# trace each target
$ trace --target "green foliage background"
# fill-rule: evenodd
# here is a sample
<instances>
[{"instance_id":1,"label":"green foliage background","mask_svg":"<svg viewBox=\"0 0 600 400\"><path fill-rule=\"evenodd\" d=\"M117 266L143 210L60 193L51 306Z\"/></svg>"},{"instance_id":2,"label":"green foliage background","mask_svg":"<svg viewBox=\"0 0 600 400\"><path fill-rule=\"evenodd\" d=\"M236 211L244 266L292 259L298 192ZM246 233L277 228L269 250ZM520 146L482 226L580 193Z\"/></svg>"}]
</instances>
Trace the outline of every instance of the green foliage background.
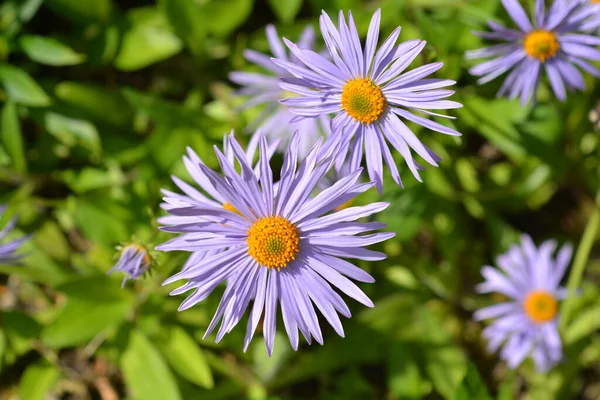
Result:
<instances>
[{"instance_id":1,"label":"green foliage background","mask_svg":"<svg viewBox=\"0 0 600 400\"><path fill-rule=\"evenodd\" d=\"M20 219L16 235L31 232L23 267L0 266L0 398L45 399L274 399L535 399L600 398L600 262L593 250L570 316L562 331L567 359L547 375L537 374L529 361L512 373L493 355L487 354L480 335L483 325L470 320L473 310L499 299L474 294L473 288L481 279L479 271L526 231L538 242L549 237L578 244L587 222L595 219L600 160L599 139L586 117L598 100L599 85L588 75L586 92L571 94L565 104L555 101L545 81L541 84L538 106L528 107L494 97L499 81L480 87L468 74L463 52L483 45L470 31L484 26L485 20L509 21L498 0L3 0L0 4L0 202L10 204L3 221L18 212ZM397 236L381 247L390 256L386 261L361 264L378 282L361 286L377 306L369 310L348 299L354 317L344 323L346 338L340 338L324 323L325 346L304 344L293 353L280 325L273 358L268 358L259 334L245 355L242 351L244 321L219 344L201 338L219 300L218 292L191 310L176 312L183 297L167 296L177 286L161 287L161 282L184 264L186 253L159 254L151 275L120 290L120 276L105 276L115 261L115 245L134 239L151 247L170 237L156 230L161 188L172 188L171 174L189 179L180 157L189 145L213 168L217 165L212 149L232 127L239 134L259 111L236 112L242 100L234 97L226 75L232 70L251 69L240 54L246 47L267 51L264 24L275 23L281 35L294 39L308 22L318 29L319 11L352 10L362 36L376 7L383 8L381 37L402 25L401 41L419 37L429 42L419 62L444 61L446 65L436 76L458 80L455 100L464 104L454 123L463 138L448 137L413 126L419 137L444 159L439 168L427 168L419 184L398 159L406 189L396 188L387 175L383 199L392 204L380 217ZM366 203L379 198L374 189L359 200ZM597 231L590 230L589 244L594 242Z\"/></svg>"}]
</instances>

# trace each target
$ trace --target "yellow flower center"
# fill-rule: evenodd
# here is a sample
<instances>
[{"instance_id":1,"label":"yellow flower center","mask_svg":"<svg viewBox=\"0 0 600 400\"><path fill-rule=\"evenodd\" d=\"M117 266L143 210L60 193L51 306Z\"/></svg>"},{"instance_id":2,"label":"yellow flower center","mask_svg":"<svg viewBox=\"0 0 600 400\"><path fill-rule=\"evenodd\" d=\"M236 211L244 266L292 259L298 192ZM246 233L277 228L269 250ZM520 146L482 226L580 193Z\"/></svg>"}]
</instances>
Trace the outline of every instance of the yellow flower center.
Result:
<instances>
[{"instance_id":1,"label":"yellow flower center","mask_svg":"<svg viewBox=\"0 0 600 400\"><path fill-rule=\"evenodd\" d=\"M369 78L357 78L349 81L343 87L341 102L342 109L355 120L365 124L369 124L376 121L380 117L384 110L385 104L385 99L380 88L373 83Z\"/></svg>"},{"instance_id":2,"label":"yellow flower center","mask_svg":"<svg viewBox=\"0 0 600 400\"><path fill-rule=\"evenodd\" d=\"M226 210L231 211L241 216L243 216L231 203L227 202L226 202L221 206Z\"/></svg>"},{"instance_id":3,"label":"yellow flower center","mask_svg":"<svg viewBox=\"0 0 600 400\"><path fill-rule=\"evenodd\" d=\"M560 45L555 34L549 31L539 30L535 30L526 35L523 43L525 51L531 58L536 58L544 63L546 59L551 58L556 55L560 47Z\"/></svg>"},{"instance_id":4,"label":"yellow flower center","mask_svg":"<svg viewBox=\"0 0 600 400\"><path fill-rule=\"evenodd\" d=\"M266 217L258 219L250 228L247 233L248 254L254 258L260 265L269 268L285 268L290 261L294 260L299 250L299 235L298 230L293 224L283 217L278 216L276 217Z\"/></svg>"},{"instance_id":5,"label":"yellow flower center","mask_svg":"<svg viewBox=\"0 0 600 400\"><path fill-rule=\"evenodd\" d=\"M526 297L523 305L525 312L532 322L540 324L547 322L553 319L557 313L558 304L556 298L546 291L540 290L533 290Z\"/></svg>"}]
</instances>

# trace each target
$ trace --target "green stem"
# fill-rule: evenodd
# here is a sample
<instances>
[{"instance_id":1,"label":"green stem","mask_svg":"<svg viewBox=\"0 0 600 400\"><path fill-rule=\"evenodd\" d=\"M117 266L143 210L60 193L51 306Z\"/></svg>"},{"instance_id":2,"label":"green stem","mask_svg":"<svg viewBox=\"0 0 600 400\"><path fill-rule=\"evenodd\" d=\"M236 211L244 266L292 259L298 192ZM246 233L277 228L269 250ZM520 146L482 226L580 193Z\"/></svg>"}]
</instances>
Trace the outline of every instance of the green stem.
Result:
<instances>
[{"instance_id":1,"label":"green stem","mask_svg":"<svg viewBox=\"0 0 600 400\"><path fill-rule=\"evenodd\" d=\"M569 321L570 314L572 310L575 298L576 290L580 287L584 271L593 245L597 236L600 225L600 210L599 205L600 197L596 196L596 204L593 213L586 226L581 241L577 250L569 278L567 284L568 295L562 306L560 318L560 327L563 331Z\"/></svg>"}]
</instances>

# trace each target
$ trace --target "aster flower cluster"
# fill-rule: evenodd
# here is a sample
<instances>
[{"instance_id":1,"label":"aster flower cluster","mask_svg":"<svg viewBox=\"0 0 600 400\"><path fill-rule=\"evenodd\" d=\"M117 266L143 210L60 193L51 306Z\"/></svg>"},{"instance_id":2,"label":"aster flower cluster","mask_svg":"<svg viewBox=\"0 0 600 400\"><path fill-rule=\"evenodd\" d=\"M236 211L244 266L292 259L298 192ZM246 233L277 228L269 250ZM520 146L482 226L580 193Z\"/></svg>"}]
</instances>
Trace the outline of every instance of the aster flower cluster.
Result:
<instances>
[{"instance_id":1,"label":"aster flower cluster","mask_svg":"<svg viewBox=\"0 0 600 400\"><path fill-rule=\"evenodd\" d=\"M412 175L421 182L416 155L435 168L441 160L410 128L417 125L427 130L458 137L460 133L438 120L453 119L452 110L462 106L451 98L453 80L436 77L444 63L434 62L410 68L426 48L426 42L418 39L397 44L400 26L379 45L381 11L374 12L363 45L352 15L340 12L336 24L325 11L320 17L320 29L326 53L316 52L314 30L306 28L297 43L279 37L273 25L265 29L272 57L247 49L244 57L265 72L233 72L229 78L241 87L236 94L249 98L242 108L264 107L248 131L255 132L245 150L239 136L225 135L222 149L214 148L221 172L210 169L190 147L182 160L194 184L173 176L174 183L183 194L165 190L162 207L169 215L159 218L162 231L179 235L157 247L158 251L186 251L191 254L180 270L163 283L184 282L170 294L189 294L179 308L181 312L202 302L222 283L226 287L205 336L217 329L216 342L232 331L249 309L244 347L246 351L260 323L269 356L273 351L278 309L293 349L299 348L299 331L307 342L324 343L317 310L341 337L345 334L339 315L350 317L350 310L339 292L371 308L373 303L355 282L372 283L374 278L350 260L380 261L387 255L367 247L394 237L394 233L380 231L386 226L373 218L390 204L382 202L356 206L355 197L374 187L382 194L385 170L400 187L402 183L394 152L401 156ZM536 0L533 22L517 0L501 0L518 29L510 29L490 21L490 31L477 35L504 43L467 53L468 59L493 58L471 69L484 84L508 72L499 94L527 102L535 98L542 71L546 73L556 96L562 100L569 89L583 90L585 86L580 69L598 77L600 73L589 61L600 60L600 39L592 34L598 27L597 5L579 0L555 0L548 9L544 0ZM480 293L497 292L509 298L507 302L484 308L474 313L477 320L497 319L482 332L490 347L514 368L530 355L540 371L546 371L562 359L561 342L557 330L558 301L566 295L559 285L570 261L571 249L565 245L553 259L556 242L544 242L538 250L528 236L523 237L521 246L514 246L497 260L501 271L487 266L481 270L486 281L477 288ZM125 246L113 271L124 271L132 280L148 270L151 260L145 248L132 244ZM280 171L274 171L270 161L276 150L285 153Z\"/></svg>"}]
</instances>

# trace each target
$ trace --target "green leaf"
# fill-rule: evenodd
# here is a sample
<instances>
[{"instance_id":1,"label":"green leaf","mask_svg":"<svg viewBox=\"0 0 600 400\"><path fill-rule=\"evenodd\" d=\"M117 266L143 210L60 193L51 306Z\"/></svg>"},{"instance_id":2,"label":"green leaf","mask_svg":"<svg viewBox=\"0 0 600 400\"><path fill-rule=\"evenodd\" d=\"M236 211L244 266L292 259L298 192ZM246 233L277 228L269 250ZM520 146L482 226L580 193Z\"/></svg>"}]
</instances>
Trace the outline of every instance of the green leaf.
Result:
<instances>
[{"instance_id":1,"label":"green leaf","mask_svg":"<svg viewBox=\"0 0 600 400\"><path fill-rule=\"evenodd\" d=\"M182 48L182 42L172 31L163 14L159 12L156 8L148 7L131 10L128 15L129 26L123 35L120 51L115 60L114 63L117 68L124 71L132 71L140 69L170 57L180 52Z\"/></svg>"},{"instance_id":2,"label":"green leaf","mask_svg":"<svg viewBox=\"0 0 600 400\"><path fill-rule=\"evenodd\" d=\"M588 336L596 332L600 327L600 302L579 312L574 319L565 330L564 339L566 344L571 344Z\"/></svg>"},{"instance_id":3,"label":"green leaf","mask_svg":"<svg viewBox=\"0 0 600 400\"><path fill-rule=\"evenodd\" d=\"M124 320L130 308L130 303L126 301L119 301L101 302L92 298L83 300L78 298L73 297L68 299L66 304L62 310L60 310L55 320L45 327L41 335L42 342L49 347L56 348L84 344L99 334L110 328L114 328Z\"/></svg>"},{"instance_id":4,"label":"green leaf","mask_svg":"<svg viewBox=\"0 0 600 400\"><path fill-rule=\"evenodd\" d=\"M13 102L7 102L2 110L0 117L0 129L2 137L2 141L6 150L12 161L13 165L18 172L25 172L27 168L25 158L23 141L16 106Z\"/></svg>"},{"instance_id":5,"label":"green leaf","mask_svg":"<svg viewBox=\"0 0 600 400\"><path fill-rule=\"evenodd\" d=\"M204 50L206 31L204 22L207 18L207 14L203 13L198 2L191 0L161 0L160 5L179 37L184 40L189 49L195 54L201 54Z\"/></svg>"},{"instance_id":6,"label":"green leaf","mask_svg":"<svg viewBox=\"0 0 600 400\"><path fill-rule=\"evenodd\" d=\"M453 400L469 400L473 399L482 400L492 400L487 388L482 380L477 368L474 364L470 363L468 367L467 374L464 378L458 390L454 393Z\"/></svg>"},{"instance_id":7,"label":"green leaf","mask_svg":"<svg viewBox=\"0 0 600 400\"><path fill-rule=\"evenodd\" d=\"M159 347L163 355L173 370L189 381L207 389L212 389L214 385L213 377L210 367L202 349L196 342L184 329L175 326L166 329L167 340L160 342Z\"/></svg>"},{"instance_id":8,"label":"green leaf","mask_svg":"<svg viewBox=\"0 0 600 400\"><path fill-rule=\"evenodd\" d=\"M57 13L73 22L84 25L96 22L106 21L110 16L112 7L111 0L96 0L92 1L70 0L46 0L44 4Z\"/></svg>"},{"instance_id":9,"label":"green leaf","mask_svg":"<svg viewBox=\"0 0 600 400\"><path fill-rule=\"evenodd\" d=\"M390 347L387 357L388 361L388 375L387 379L389 391L400 398L419 398L426 394L429 388L430 391L431 384L425 382L421 375L417 361L417 350L414 344L399 342L394 342Z\"/></svg>"},{"instance_id":10,"label":"green leaf","mask_svg":"<svg viewBox=\"0 0 600 400\"><path fill-rule=\"evenodd\" d=\"M21 69L7 64L0 64L0 79L7 93L9 99L19 104L34 107L43 107L50 104L51 100L39 85L35 81L31 76Z\"/></svg>"},{"instance_id":11,"label":"green leaf","mask_svg":"<svg viewBox=\"0 0 600 400\"><path fill-rule=\"evenodd\" d=\"M86 114L91 119L102 122L118 125L130 124L133 117L133 111L119 91L109 91L103 87L77 82L69 81L65 81L58 84L55 88L56 97Z\"/></svg>"},{"instance_id":12,"label":"green leaf","mask_svg":"<svg viewBox=\"0 0 600 400\"><path fill-rule=\"evenodd\" d=\"M64 293L70 299L92 302L102 302L106 303L113 302L124 302L128 303L132 300L129 292L121 289L119 285L116 285L114 280L105 275L97 275L88 277L80 277L61 284L56 287L56 290Z\"/></svg>"},{"instance_id":13,"label":"green leaf","mask_svg":"<svg viewBox=\"0 0 600 400\"><path fill-rule=\"evenodd\" d=\"M302 5L302 0L268 0L269 5L278 18L284 23L288 23L292 22L299 11Z\"/></svg>"},{"instance_id":14,"label":"green leaf","mask_svg":"<svg viewBox=\"0 0 600 400\"><path fill-rule=\"evenodd\" d=\"M32 35L22 35L19 40L20 45L25 54L32 60L42 64L54 66L76 65L81 63L85 60L85 56L76 52L66 45L55 39L48 37Z\"/></svg>"},{"instance_id":15,"label":"green leaf","mask_svg":"<svg viewBox=\"0 0 600 400\"><path fill-rule=\"evenodd\" d=\"M59 369L54 365L44 361L29 366L23 374L19 384L19 394L21 399L28 400L44 400L48 398L53 391L53 387L60 375Z\"/></svg>"},{"instance_id":16,"label":"green leaf","mask_svg":"<svg viewBox=\"0 0 600 400\"><path fill-rule=\"evenodd\" d=\"M98 202L95 202L91 199L70 197L68 201L69 211L73 216L76 223L90 240L97 241L109 245L114 245L120 240L125 240L131 235L127 229L127 222L117 204L112 202L105 198L100 198Z\"/></svg>"},{"instance_id":17,"label":"green leaf","mask_svg":"<svg viewBox=\"0 0 600 400\"><path fill-rule=\"evenodd\" d=\"M44 122L46 129L62 143L70 147L76 145L80 145L98 156L101 151L101 146L99 134L95 126L90 121L73 118L53 112L46 112L44 118Z\"/></svg>"},{"instance_id":18,"label":"green leaf","mask_svg":"<svg viewBox=\"0 0 600 400\"><path fill-rule=\"evenodd\" d=\"M124 377L132 399L147 400L177 400L181 399L179 389L171 372L165 363L160 354L153 345L141 332L134 330L131 334L128 345L121 357L120 364Z\"/></svg>"},{"instance_id":19,"label":"green leaf","mask_svg":"<svg viewBox=\"0 0 600 400\"><path fill-rule=\"evenodd\" d=\"M18 312L3 312L0 316L0 325L4 327L5 332L8 344L7 350L17 356L23 354L31 349L33 341L38 338L41 327L38 322L26 314Z\"/></svg>"},{"instance_id":20,"label":"green leaf","mask_svg":"<svg viewBox=\"0 0 600 400\"><path fill-rule=\"evenodd\" d=\"M212 33L221 36L226 36L246 21L252 10L253 6L254 0L208 0L208 2L202 6L202 12L209 17L205 19L207 29Z\"/></svg>"}]
</instances>

